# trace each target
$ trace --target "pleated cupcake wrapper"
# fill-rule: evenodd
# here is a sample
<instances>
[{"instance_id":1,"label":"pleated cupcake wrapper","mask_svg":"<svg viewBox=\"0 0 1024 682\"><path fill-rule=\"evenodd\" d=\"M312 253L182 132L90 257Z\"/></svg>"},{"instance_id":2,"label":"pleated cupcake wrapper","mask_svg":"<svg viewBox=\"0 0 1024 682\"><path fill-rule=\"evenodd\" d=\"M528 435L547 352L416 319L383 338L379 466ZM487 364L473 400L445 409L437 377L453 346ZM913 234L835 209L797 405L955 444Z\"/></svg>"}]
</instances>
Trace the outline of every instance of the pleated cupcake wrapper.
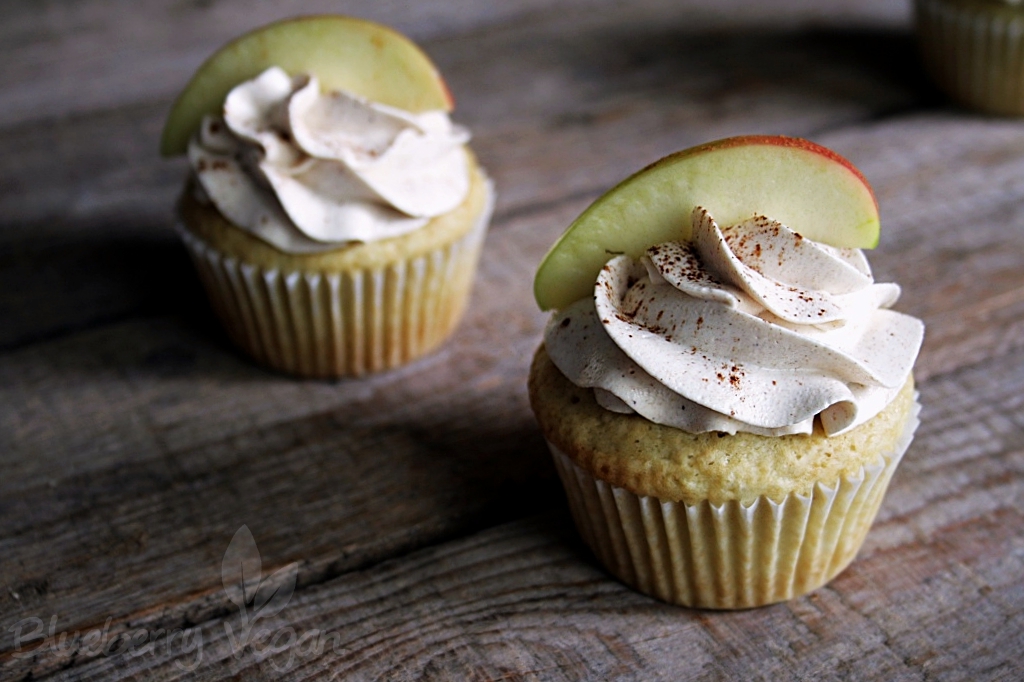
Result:
<instances>
[{"instance_id":1,"label":"pleated cupcake wrapper","mask_svg":"<svg viewBox=\"0 0 1024 682\"><path fill-rule=\"evenodd\" d=\"M576 525L586 543L611 573L634 589L667 602L692 607L719 609L749 608L786 600L807 593L829 581L850 563L858 551L877 512L892 475L910 443L919 421L917 404L896 450L881 457L877 463L863 468L857 476L843 478L833 487L817 484L810 495L791 494L778 503L762 495L748 506L732 500L719 506L703 502L693 505L638 495L595 478L554 445L549 443Z\"/></svg>"},{"instance_id":2,"label":"pleated cupcake wrapper","mask_svg":"<svg viewBox=\"0 0 1024 682\"><path fill-rule=\"evenodd\" d=\"M989 112L1008 114L1024 114L1024 16L1012 17L999 12L987 11L985 6L946 0L916 0L917 25L924 63L932 78L952 96L966 105Z\"/></svg>"},{"instance_id":3,"label":"pleated cupcake wrapper","mask_svg":"<svg viewBox=\"0 0 1024 682\"><path fill-rule=\"evenodd\" d=\"M179 224L177 229L191 255L213 307L233 341L260 364L295 375L313 378L355 376L397 367L434 349L451 333L464 312L490 216L490 201L474 228L458 240L420 256L376 269L362 269L339 272L290 272L258 266L224 255Z\"/></svg>"}]
</instances>

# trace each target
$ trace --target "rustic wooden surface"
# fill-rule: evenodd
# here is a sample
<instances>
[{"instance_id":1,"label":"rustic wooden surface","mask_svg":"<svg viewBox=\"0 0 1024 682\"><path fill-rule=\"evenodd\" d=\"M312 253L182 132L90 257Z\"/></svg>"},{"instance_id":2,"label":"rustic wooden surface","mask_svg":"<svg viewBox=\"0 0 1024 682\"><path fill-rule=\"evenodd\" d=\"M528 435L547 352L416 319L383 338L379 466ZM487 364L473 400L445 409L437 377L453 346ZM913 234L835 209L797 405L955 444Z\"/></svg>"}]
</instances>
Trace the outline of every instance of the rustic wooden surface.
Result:
<instances>
[{"instance_id":1,"label":"rustic wooden surface","mask_svg":"<svg viewBox=\"0 0 1024 682\"><path fill-rule=\"evenodd\" d=\"M980 117L949 106L925 83L915 57L908 2L705 0L450 2L299 2L79 0L73 4L12 0L0 7L0 37L7 67L0 72L0 570L0 679L233 679L710 680L717 679L1024 680L1024 240L1024 122ZM924 421L857 561L828 587L790 603L732 614L670 608L611 581L579 543L524 395L525 371L544 322L529 296L533 267L563 227L608 185L671 150L747 131L808 136L849 156L873 182L883 211L883 240L871 259L878 276L904 285L900 309L923 318L929 330L918 367ZM392 23L418 39L439 64L458 100L457 119L472 127L477 152L499 185L499 203L468 316L445 349L413 366L358 382L298 382L256 369L231 350L212 317L169 223L185 167L156 157L157 136L170 101L199 62L221 42L252 26L297 12L340 10ZM240 526L251 528L266 575L296 576L295 592L281 610L260 620L248 647L238 647L242 616L222 584L221 561Z\"/></svg>"}]
</instances>

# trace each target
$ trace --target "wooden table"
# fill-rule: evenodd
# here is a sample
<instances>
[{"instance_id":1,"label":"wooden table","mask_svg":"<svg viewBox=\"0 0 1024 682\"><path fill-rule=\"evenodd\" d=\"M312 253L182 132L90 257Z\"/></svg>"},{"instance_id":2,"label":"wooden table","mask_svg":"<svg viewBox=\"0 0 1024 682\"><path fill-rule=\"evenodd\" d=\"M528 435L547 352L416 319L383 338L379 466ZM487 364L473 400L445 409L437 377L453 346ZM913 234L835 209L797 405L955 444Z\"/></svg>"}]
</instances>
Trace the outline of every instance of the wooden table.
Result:
<instances>
[{"instance_id":1,"label":"wooden table","mask_svg":"<svg viewBox=\"0 0 1024 682\"><path fill-rule=\"evenodd\" d=\"M1024 122L976 115L950 106L926 83L917 62L907 1L593 0L280 2L84 0L62 3L10 0L0 8L0 221L0 679L744 680L1024 680ZM745 612L702 612L671 607L635 593L610 578L580 544L525 396L525 372L546 318L533 305L529 287L538 259L570 220L611 183L668 152L726 135L753 132L807 136L853 159L877 189L883 217L883 242L871 258L878 278L904 285L900 309L925 319L929 331L917 368L924 420L857 561L830 585L793 602ZM338 9L393 24L421 42L446 75L500 196L469 313L445 348L411 367L359 381L302 382L262 371L236 354L214 321L184 251L169 226L186 166L156 156L158 134L170 102L202 59L228 37L281 16ZM276 598L244 639L242 613L222 584L222 559L243 524L256 545L233 545L262 559L248 570L293 595Z\"/></svg>"}]
</instances>

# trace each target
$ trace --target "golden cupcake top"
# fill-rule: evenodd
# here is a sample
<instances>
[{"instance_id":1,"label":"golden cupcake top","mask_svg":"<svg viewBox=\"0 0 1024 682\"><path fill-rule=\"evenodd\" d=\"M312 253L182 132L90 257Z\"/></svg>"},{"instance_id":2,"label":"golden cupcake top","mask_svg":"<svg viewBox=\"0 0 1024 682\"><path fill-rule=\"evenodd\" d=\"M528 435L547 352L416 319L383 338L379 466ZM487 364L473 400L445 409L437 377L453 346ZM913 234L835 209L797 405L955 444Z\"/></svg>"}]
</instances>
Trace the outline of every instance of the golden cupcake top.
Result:
<instances>
[{"instance_id":1,"label":"golden cupcake top","mask_svg":"<svg viewBox=\"0 0 1024 682\"><path fill-rule=\"evenodd\" d=\"M638 495L694 505L706 499L713 505L736 499L745 505L762 496L778 501L791 494L809 495L817 484L832 485L841 478L858 478L864 467L880 463L883 455L899 451L907 436L907 424L917 409L913 379L909 377L886 408L857 429L826 439L819 426L813 433L768 438L741 432L731 436L720 432L693 433L657 424L638 415L614 414L598 404L592 391L574 385L557 369L542 346L536 353L530 373L529 386L530 402L545 438L593 476Z\"/></svg>"}]
</instances>

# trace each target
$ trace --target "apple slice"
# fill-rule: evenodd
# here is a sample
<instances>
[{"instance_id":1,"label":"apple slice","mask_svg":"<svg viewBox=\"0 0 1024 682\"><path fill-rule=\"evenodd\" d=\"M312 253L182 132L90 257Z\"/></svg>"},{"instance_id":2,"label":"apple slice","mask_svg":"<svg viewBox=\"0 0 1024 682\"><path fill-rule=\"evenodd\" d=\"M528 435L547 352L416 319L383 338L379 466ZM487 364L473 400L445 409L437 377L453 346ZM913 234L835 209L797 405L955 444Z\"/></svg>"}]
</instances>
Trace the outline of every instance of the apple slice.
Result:
<instances>
[{"instance_id":1,"label":"apple slice","mask_svg":"<svg viewBox=\"0 0 1024 682\"><path fill-rule=\"evenodd\" d=\"M534 293L541 310L558 309L591 294L599 271L611 256L624 253L636 258L653 244L689 238L691 214L696 205L704 206L720 225L732 225L759 213L780 222L811 239L838 247L872 248L877 245L880 230L877 202L865 178L849 161L826 148L806 140L779 136L740 136L709 143L669 155L624 180L595 201L569 227L544 258L534 279Z\"/></svg>"},{"instance_id":2,"label":"apple slice","mask_svg":"<svg viewBox=\"0 0 1024 682\"><path fill-rule=\"evenodd\" d=\"M285 20L256 29L225 45L203 63L174 104L166 122L161 139L161 155L170 156L185 153L189 138L198 128L204 115L218 113L228 92L235 86L258 75L271 66L279 66L290 74L311 73L317 76L324 91L343 89L377 102L414 112L433 110L452 111L453 103L449 90L433 63L411 40L391 29L369 21L337 15L318 15Z\"/></svg>"}]
</instances>

